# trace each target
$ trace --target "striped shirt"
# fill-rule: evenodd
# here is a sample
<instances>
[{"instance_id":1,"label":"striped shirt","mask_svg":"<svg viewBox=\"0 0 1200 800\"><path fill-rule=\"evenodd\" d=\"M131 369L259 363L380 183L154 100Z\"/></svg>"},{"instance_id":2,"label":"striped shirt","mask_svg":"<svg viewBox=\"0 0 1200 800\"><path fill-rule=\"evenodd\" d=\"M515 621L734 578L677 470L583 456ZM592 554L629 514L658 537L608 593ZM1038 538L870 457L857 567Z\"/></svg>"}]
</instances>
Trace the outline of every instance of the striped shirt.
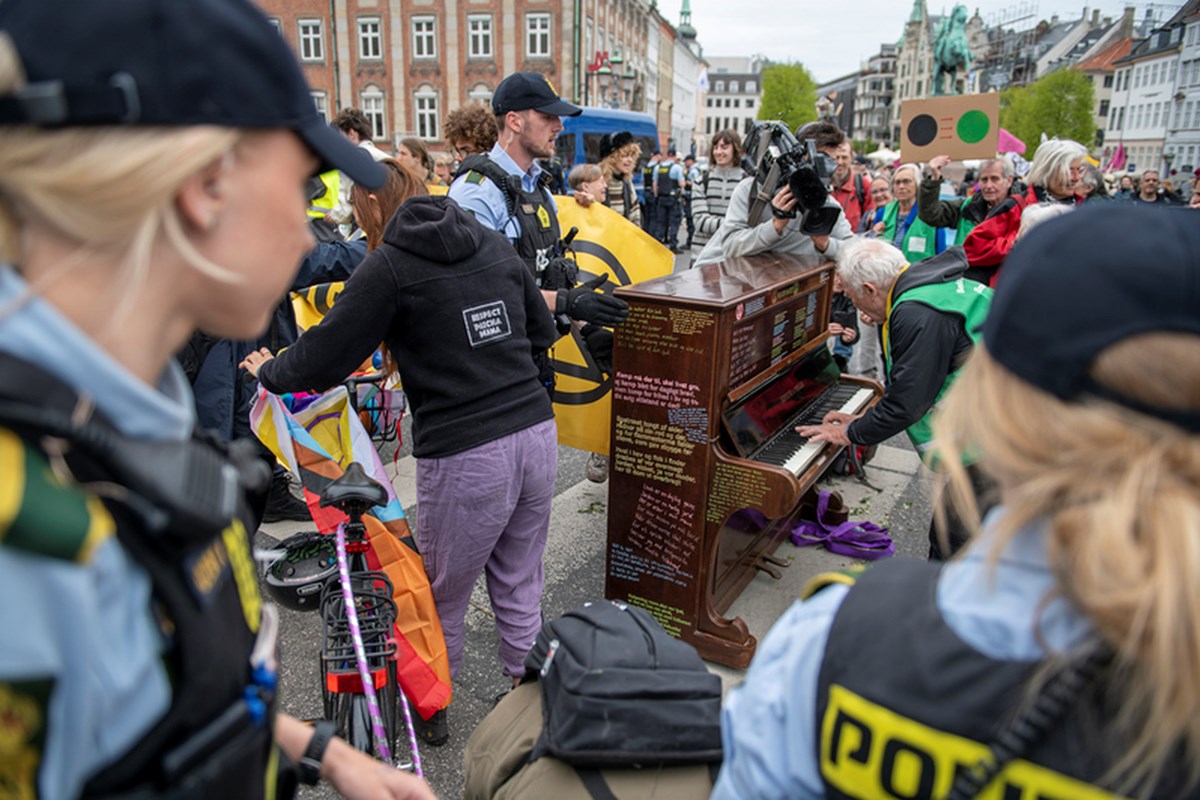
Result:
<instances>
[{"instance_id":1,"label":"striped shirt","mask_svg":"<svg viewBox=\"0 0 1200 800\"><path fill-rule=\"evenodd\" d=\"M697 183L693 190L692 215L695 228L693 239L694 245L703 245L716 233L726 214L730 199L736 186L747 175L740 166L726 167L712 167L706 181Z\"/></svg>"},{"instance_id":2,"label":"striped shirt","mask_svg":"<svg viewBox=\"0 0 1200 800\"><path fill-rule=\"evenodd\" d=\"M615 175L607 182L606 203L610 208L628 219L636 225L641 226L641 211L637 201L637 197L631 185L626 189L626 181ZM630 199L630 209L625 208L626 190Z\"/></svg>"}]
</instances>

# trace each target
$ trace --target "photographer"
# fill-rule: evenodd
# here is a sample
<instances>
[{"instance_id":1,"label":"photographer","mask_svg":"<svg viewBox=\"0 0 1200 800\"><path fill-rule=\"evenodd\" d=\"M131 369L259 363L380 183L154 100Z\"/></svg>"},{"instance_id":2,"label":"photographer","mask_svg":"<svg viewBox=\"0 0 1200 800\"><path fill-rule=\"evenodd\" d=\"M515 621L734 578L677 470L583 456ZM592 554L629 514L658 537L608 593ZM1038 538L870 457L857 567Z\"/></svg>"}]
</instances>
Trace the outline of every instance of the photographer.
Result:
<instances>
[{"instance_id":1,"label":"photographer","mask_svg":"<svg viewBox=\"0 0 1200 800\"><path fill-rule=\"evenodd\" d=\"M764 123L755 128L747 138L747 151L758 159L758 174L742 181L734 190L724 222L696 259L695 267L729 258L771 252L836 258L841 241L852 238L852 231L840 206L828 194L828 183L833 171L832 158L821 151L821 140L808 135L820 122L802 127L794 138L780 123ZM824 199L803 205L793 192L794 184L784 180L772 194L766 187L777 183L775 166L786 163L793 174L803 173L802 180L812 197Z\"/></svg>"}]
</instances>

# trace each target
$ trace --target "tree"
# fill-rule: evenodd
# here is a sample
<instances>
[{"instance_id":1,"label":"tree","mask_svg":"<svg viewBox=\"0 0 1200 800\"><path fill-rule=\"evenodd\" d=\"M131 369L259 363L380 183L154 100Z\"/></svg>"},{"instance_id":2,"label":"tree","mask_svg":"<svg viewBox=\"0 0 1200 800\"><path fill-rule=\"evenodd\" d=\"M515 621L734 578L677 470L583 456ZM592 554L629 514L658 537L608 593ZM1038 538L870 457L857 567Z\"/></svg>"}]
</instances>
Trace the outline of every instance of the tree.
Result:
<instances>
[{"instance_id":1,"label":"tree","mask_svg":"<svg viewBox=\"0 0 1200 800\"><path fill-rule=\"evenodd\" d=\"M804 65L797 63L773 64L764 68L761 74L762 94L757 118L761 120L779 119L785 122L793 131L803 124L817 119L816 107L817 94L815 81Z\"/></svg>"},{"instance_id":2,"label":"tree","mask_svg":"<svg viewBox=\"0 0 1200 800\"><path fill-rule=\"evenodd\" d=\"M1006 89L1001 94L1000 125L1027 144L1028 149L1023 156L1031 160L1044 132L1048 138L1070 139L1079 142L1090 149L1095 137L1095 127L1093 115L1094 93L1091 79L1079 70L1069 68L1056 71L1042 77L1029 86Z\"/></svg>"}]
</instances>

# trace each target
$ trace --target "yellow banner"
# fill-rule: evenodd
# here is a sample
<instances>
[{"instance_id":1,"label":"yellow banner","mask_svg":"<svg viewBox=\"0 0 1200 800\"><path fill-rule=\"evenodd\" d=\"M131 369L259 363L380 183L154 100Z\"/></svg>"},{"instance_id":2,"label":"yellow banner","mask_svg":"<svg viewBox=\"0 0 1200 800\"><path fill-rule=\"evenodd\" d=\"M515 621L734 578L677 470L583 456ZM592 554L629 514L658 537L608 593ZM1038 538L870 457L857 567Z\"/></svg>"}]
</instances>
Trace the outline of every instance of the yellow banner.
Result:
<instances>
[{"instance_id":1,"label":"yellow banner","mask_svg":"<svg viewBox=\"0 0 1200 800\"><path fill-rule=\"evenodd\" d=\"M609 295L616 288L671 273L675 258L666 247L619 214L596 202L584 209L569 197L556 196L559 224L564 235L573 227L580 229L572 243L580 270L579 282L604 274L610 278L601 289ZM611 422L611 377L602 374L586 351L577 331L559 340L551 350L556 372L555 411L559 443L594 453L608 454Z\"/></svg>"}]
</instances>

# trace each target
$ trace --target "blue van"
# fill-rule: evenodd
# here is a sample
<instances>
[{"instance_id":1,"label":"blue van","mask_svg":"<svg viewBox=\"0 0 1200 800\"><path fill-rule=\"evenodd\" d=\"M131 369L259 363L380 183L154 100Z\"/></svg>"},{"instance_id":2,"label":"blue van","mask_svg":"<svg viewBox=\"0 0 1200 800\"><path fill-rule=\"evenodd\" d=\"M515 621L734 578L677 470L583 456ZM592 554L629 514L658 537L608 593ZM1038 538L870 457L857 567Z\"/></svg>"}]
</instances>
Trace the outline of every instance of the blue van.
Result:
<instances>
[{"instance_id":1,"label":"blue van","mask_svg":"<svg viewBox=\"0 0 1200 800\"><path fill-rule=\"evenodd\" d=\"M654 150L660 147L655 119L650 114L596 107L583 107L583 113L578 116L561 118L564 128L557 138L555 146L556 157L563 167L565 175L576 164L599 162L600 137L605 133L612 134L628 130L641 146L642 151L633 176L633 182L640 203L642 199L641 175L643 167Z\"/></svg>"}]
</instances>

